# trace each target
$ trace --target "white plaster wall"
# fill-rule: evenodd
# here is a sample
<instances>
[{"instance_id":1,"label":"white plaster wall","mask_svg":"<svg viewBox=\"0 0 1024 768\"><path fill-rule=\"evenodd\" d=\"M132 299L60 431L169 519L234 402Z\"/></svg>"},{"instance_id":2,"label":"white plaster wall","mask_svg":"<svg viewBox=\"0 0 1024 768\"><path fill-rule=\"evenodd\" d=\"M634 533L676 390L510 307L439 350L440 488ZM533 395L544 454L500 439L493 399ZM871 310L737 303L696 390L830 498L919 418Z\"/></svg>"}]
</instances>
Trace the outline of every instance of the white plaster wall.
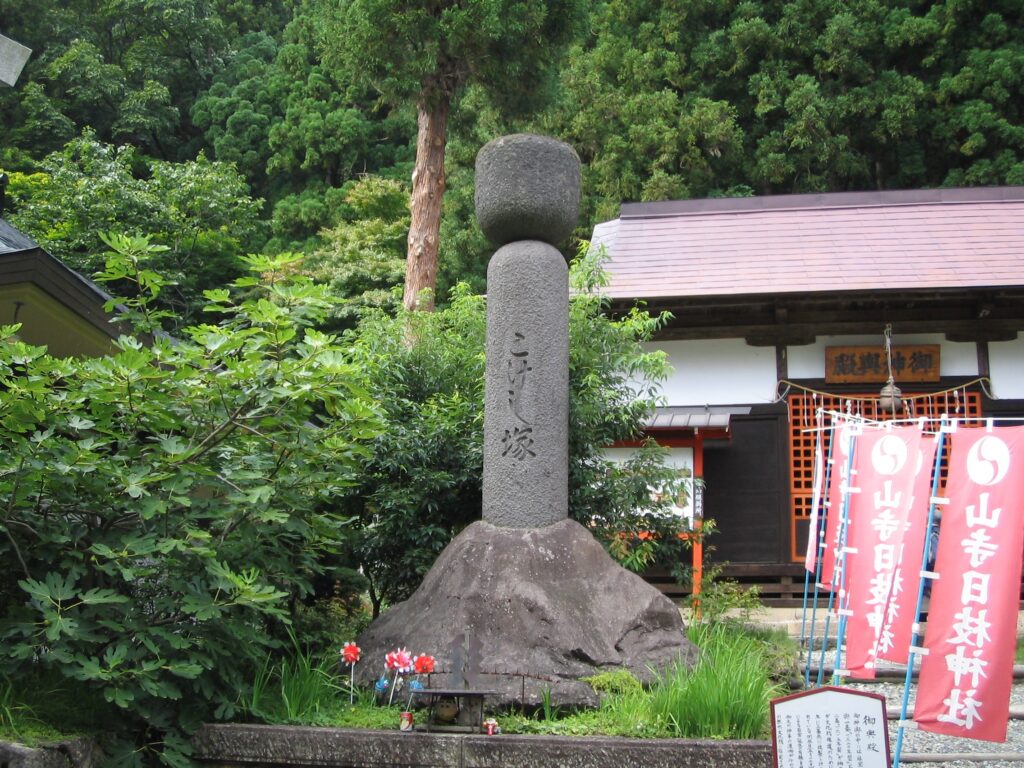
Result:
<instances>
[{"instance_id":1,"label":"white plaster wall","mask_svg":"<svg viewBox=\"0 0 1024 768\"><path fill-rule=\"evenodd\" d=\"M720 339L652 342L646 348L665 350L674 369L670 378L661 386L668 405L716 405L770 403L775 400L776 378L775 351L773 347L751 347L741 339Z\"/></svg>"},{"instance_id":2,"label":"white plaster wall","mask_svg":"<svg viewBox=\"0 0 1024 768\"><path fill-rule=\"evenodd\" d=\"M881 332L875 335L819 336L814 344L787 347L789 378L794 380L805 379L821 379L825 377L825 348L829 346L883 346L883 336ZM893 333L893 345L914 344L940 344L940 376L974 376L978 374L976 345L972 342L948 342L942 334L899 334Z\"/></svg>"},{"instance_id":3,"label":"white plaster wall","mask_svg":"<svg viewBox=\"0 0 1024 768\"><path fill-rule=\"evenodd\" d=\"M688 487L687 497L688 503L684 506L673 505L671 509L673 513L685 518L692 528L693 522L693 509L692 504L694 488L693 484L694 464L693 447L669 447L665 463L684 472L687 478L686 483ZM625 447L611 447L603 449L604 456L616 464L623 464L635 453L636 449ZM657 493L657 489L652 489L652 494Z\"/></svg>"},{"instance_id":4,"label":"white plaster wall","mask_svg":"<svg viewBox=\"0 0 1024 768\"><path fill-rule=\"evenodd\" d=\"M1016 340L1008 342L989 342L989 365L993 388L993 393L996 397L1006 399L1024 399L1024 335L1019 335Z\"/></svg>"}]
</instances>

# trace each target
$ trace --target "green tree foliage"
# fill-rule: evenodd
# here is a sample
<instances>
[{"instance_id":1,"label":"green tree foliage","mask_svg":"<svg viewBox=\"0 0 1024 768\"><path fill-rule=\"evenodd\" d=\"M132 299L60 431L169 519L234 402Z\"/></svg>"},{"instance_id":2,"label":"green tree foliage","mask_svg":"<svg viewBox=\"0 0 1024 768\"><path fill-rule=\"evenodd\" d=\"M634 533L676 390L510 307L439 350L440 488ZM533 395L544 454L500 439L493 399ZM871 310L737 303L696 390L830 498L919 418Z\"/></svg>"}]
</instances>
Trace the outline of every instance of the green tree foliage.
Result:
<instances>
[{"instance_id":1,"label":"green tree foliage","mask_svg":"<svg viewBox=\"0 0 1024 768\"><path fill-rule=\"evenodd\" d=\"M320 233L326 244L303 262L303 272L319 283L327 283L337 298L327 322L332 330L353 326L367 308L377 308L393 314L401 304L400 291L405 271L405 240L409 219L407 186L397 181L373 176L366 176L346 186L339 224Z\"/></svg>"},{"instance_id":2,"label":"green tree foliage","mask_svg":"<svg viewBox=\"0 0 1024 768\"><path fill-rule=\"evenodd\" d=\"M351 335L356 365L367 376L360 384L380 403L387 424L364 463L360 483L344 496L342 510L362 520L361 532L352 538L351 556L369 579L375 609L409 596L452 536L480 515L482 500L483 387L486 320L485 299L458 285L448 306L433 312L402 312L395 318L380 312L369 314ZM635 382L642 375L652 382L664 379L669 370L664 355L640 348L663 321L638 310L618 320L607 317L604 302L596 293L602 277L596 257L580 259L571 268L575 292L570 311L570 515L591 528L619 558L632 558L631 535L642 530L671 541L681 522L667 510L668 500L652 498L651 487L672 489L679 479L660 448L649 444L627 465L616 465L604 457L601 449L617 441L639 439L642 422L657 402L653 386ZM418 339L415 345L406 343L410 332Z\"/></svg>"},{"instance_id":3,"label":"green tree foliage","mask_svg":"<svg viewBox=\"0 0 1024 768\"><path fill-rule=\"evenodd\" d=\"M190 107L191 120L203 133L206 145L217 160L233 164L253 184L258 187L266 183L266 166L271 155L269 140L271 126L281 117L282 83L272 75L279 46L273 36L265 32L252 32L238 41L238 48L222 70L214 76L212 84Z\"/></svg>"},{"instance_id":4,"label":"green tree foliage","mask_svg":"<svg viewBox=\"0 0 1024 768\"><path fill-rule=\"evenodd\" d=\"M284 34L284 43L277 54L273 76L283 81L283 119L272 127L269 138L273 153L269 161L268 170L335 187L361 173L372 172L396 162L396 154L407 147L414 130L408 115L402 120L380 104L375 95L362 84L350 84L348 74L334 71L323 63L318 47L315 6L307 6L288 26Z\"/></svg>"},{"instance_id":5,"label":"green tree foliage","mask_svg":"<svg viewBox=\"0 0 1024 768\"><path fill-rule=\"evenodd\" d=\"M369 87L349 84L324 65L316 47L314 1L297 6L293 19L278 36L262 32L248 34L210 87L194 104L190 113L218 160L235 163L253 186L256 194L270 201L273 230L269 249L314 249L321 245L318 230L338 224L344 208L342 189L360 174L377 172L409 158L409 141L415 130L410 118L411 110L392 110L381 104Z\"/></svg>"},{"instance_id":6,"label":"green tree foliage","mask_svg":"<svg viewBox=\"0 0 1024 768\"><path fill-rule=\"evenodd\" d=\"M4 0L0 7L5 33L34 50L22 78L23 86L0 95L0 122L9 127L14 145L40 156L57 149L88 125L105 141L129 141L147 152L170 160L187 151L194 134L188 120L189 106L222 63L233 35L239 33L239 15L230 16L228 4L198 3L185 0L153 0L142 4L131 0L114 0L100 4L77 0ZM60 129L49 136L41 131L41 123ZM246 21L253 24L261 14L254 11Z\"/></svg>"},{"instance_id":7,"label":"green tree foliage","mask_svg":"<svg viewBox=\"0 0 1024 768\"><path fill-rule=\"evenodd\" d=\"M481 499L485 309L483 298L457 287L447 308L436 312L402 312L395 316L380 311L368 313L357 330L346 337L353 343L354 363L366 376L359 384L380 404L386 424L363 465L359 483L343 498L341 510L362 520L361 530L351 539L351 556L368 578L374 610L408 596L455 533L480 515ZM416 334L417 344L407 344L407 333Z\"/></svg>"},{"instance_id":8,"label":"green tree foliage","mask_svg":"<svg viewBox=\"0 0 1024 768\"><path fill-rule=\"evenodd\" d=\"M55 359L16 340L16 327L3 327L0 342L0 611L3 620L0 666L14 678L41 665L96 690L122 711L116 723L138 741L123 745L135 763L156 749L165 763L184 766L185 734L209 717L230 717L249 688L257 661L280 640L295 600L309 594L322 559L337 551L346 534L346 520L331 512L331 501L353 483L364 449L359 445L379 432L375 409L355 383L360 377L334 339L309 327L323 317L328 294L305 279L279 277L292 266L287 259L251 258L248 264L267 281L244 278L234 284L248 297L236 303L227 288L207 293L221 322L190 327L175 341L159 336L151 347L124 335L111 356L87 360ZM151 301L163 282L145 266L158 248L142 238L112 237L106 279L131 278L144 292L123 300L129 320L142 321L143 331L155 323Z\"/></svg>"},{"instance_id":9,"label":"green tree foliage","mask_svg":"<svg viewBox=\"0 0 1024 768\"><path fill-rule=\"evenodd\" d=\"M546 118L549 129L573 143L584 161L590 214L599 219L611 218L619 201L744 194L1020 182L1024 149L1019 76L1024 52L1024 12L1017 3L933 2L730 0L613 0L593 6L590 36L573 49L563 75L564 99Z\"/></svg>"},{"instance_id":10,"label":"green tree foliage","mask_svg":"<svg viewBox=\"0 0 1024 768\"><path fill-rule=\"evenodd\" d=\"M630 461L617 466L604 457L603 449L622 441L643 441L643 424L653 416L655 407L661 403L660 387L672 371L664 351L645 351L641 344L650 341L669 318L666 312L655 316L638 307L618 318L608 316L608 299L600 293L608 279L601 267L602 256L583 243L570 271L570 313L569 512L573 518L585 524L620 557L628 557L629 548L621 545L624 533L627 539L643 531L655 537L678 532L681 520L668 510L680 484L679 472L665 463L665 452L652 441L645 441ZM652 489L663 491L658 497L652 496ZM665 549L675 546L666 540Z\"/></svg>"},{"instance_id":11,"label":"green tree foliage","mask_svg":"<svg viewBox=\"0 0 1024 768\"><path fill-rule=\"evenodd\" d=\"M1022 183L1024 173L1020 72L1024 66L1024 11L1014 2L835 0L605 0L601 2L513 0L409 6L389 0L218 0L208 3L116 0L99 6L80 0L0 0L4 32L34 49L18 87L0 91L0 122L4 127L2 161L7 170L25 171L90 128L99 141L133 146L138 167L146 156L187 161L199 155L236 165L271 223L250 250L336 251L320 234L352 222L344 199L350 184L362 174L407 179L418 155L407 252L407 280L444 297L461 280L481 291L489 248L473 222L473 158L484 141L515 130L535 130L565 139L577 149L584 163L584 207L579 234L585 237L596 221L615 217L620 201L794 192ZM551 107L530 119L531 109L547 102Z\"/></svg>"},{"instance_id":12,"label":"green tree foliage","mask_svg":"<svg viewBox=\"0 0 1024 768\"><path fill-rule=\"evenodd\" d=\"M931 175L950 185L1024 184L1024 105L1020 72L1024 70L1024 8L1013 2L975 3L948 2L931 10L920 20L907 14L897 29L908 45L916 42L916 36L929 31L932 35L934 55L939 64L935 80L937 93L927 123L930 152L923 157ZM937 158L930 153L953 160L947 169L931 167Z\"/></svg>"},{"instance_id":13,"label":"green tree foliage","mask_svg":"<svg viewBox=\"0 0 1024 768\"><path fill-rule=\"evenodd\" d=\"M174 283L161 294L159 302L188 321L194 320L202 304L202 290L220 286L242 272L241 255L252 246L259 229L260 202L249 197L247 184L230 165L207 160L202 154L194 161L179 163L145 159L129 146L117 147L101 143L89 132L40 162L40 171L32 174L12 173L8 192L12 210L6 213L14 224L71 267L90 275L102 266L104 246L97 233L115 226L134 234L148 232L168 247L152 267Z\"/></svg>"},{"instance_id":14,"label":"green tree foliage","mask_svg":"<svg viewBox=\"0 0 1024 768\"><path fill-rule=\"evenodd\" d=\"M449 112L468 84L478 84L509 109L535 107L546 91L546 79L565 45L572 39L586 5L578 0L491 0L469 3L449 1L420 5L384 0L335 0L325 11L325 34L322 39L329 63L336 63L347 75L367 81L392 105L414 103L417 111L417 148L413 182L404 305L409 309L420 307L420 292L427 288L430 297L423 299L423 308L431 309L436 282L441 203L445 188L445 150Z\"/></svg>"}]
</instances>

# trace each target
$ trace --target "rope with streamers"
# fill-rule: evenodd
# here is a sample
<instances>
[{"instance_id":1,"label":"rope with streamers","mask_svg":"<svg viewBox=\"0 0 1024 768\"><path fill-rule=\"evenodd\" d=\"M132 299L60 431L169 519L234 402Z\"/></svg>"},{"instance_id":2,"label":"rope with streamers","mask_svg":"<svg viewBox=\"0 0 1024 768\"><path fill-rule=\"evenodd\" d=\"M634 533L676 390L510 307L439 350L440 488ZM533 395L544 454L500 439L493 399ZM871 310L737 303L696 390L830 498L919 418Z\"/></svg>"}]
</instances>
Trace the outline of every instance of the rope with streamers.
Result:
<instances>
[{"instance_id":1,"label":"rope with streamers","mask_svg":"<svg viewBox=\"0 0 1024 768\"><path fill-rule=\"evenodd\" d=\"M978 385L989 400L999 400L991 391L991 379L987 377L979 377L947 389L920 395L902 395L901 398L905 403L916 400L923 401L927 399L953 395L957 414L960 409L960 392L971 386ZM788 395L790 390L794 389L811 394L817 397L835 398L845 401L848 407L853 404L848 395L831 393L805 386L789 380L782 379L777 383L775 403L782 402ZM856 399L863 402L880 401L880 397L876 395L858 395Z\"/></svg>"}]
</instances>

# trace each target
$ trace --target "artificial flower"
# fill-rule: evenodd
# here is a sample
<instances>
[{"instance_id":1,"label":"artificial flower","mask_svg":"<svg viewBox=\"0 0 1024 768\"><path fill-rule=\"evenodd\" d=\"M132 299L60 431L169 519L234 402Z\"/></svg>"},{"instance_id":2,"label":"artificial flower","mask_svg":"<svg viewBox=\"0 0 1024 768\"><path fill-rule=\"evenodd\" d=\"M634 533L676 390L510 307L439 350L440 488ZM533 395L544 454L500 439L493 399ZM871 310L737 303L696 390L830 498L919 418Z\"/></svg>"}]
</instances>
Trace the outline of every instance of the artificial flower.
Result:
<instances>
[{"instance_id":1,"label":"artificial flower","mask_svg":"<svg viewBox=\"0 0 1024 768\"><path fill-rule=\"evenodd\" d=\"M344 663L353 665L359 661L361 650L355 642L346 642L340 652Z\"/></svg>"},{"instance_id":2,"label":"artificial flower","mask_svg":"<svg viewBox=\"0 0 1024 768\"><path fill-rule=\"evenodd\" d=\"M408 651L404 648L400 648L385 655L385 662L386 668L397 673L405 673L412 670L412 658Z\"/></svg>"},{"instance_id":3,"label":"artificial flower","mask_svg":"<svg viewBox=\"0 0 1024 768\"><path fill-rule=\"evenodd\" d=\"M413 664L414 672L420 675L434 673L436 662L435 658L429 655L424 654L415 657Z\"/></svg>"}]
</instances>

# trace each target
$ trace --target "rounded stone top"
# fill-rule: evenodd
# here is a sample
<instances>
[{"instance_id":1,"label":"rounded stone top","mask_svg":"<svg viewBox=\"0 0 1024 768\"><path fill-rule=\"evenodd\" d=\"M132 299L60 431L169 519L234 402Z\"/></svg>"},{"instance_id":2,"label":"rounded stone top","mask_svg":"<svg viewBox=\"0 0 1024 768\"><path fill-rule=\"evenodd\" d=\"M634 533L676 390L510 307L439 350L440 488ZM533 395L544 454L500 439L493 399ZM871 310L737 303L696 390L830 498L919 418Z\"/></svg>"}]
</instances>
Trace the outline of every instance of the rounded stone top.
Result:
<instances>
[{"instance_id":1,"label":"rounded stone top","mask_svg":"<svg viewBox=\"0 0 1024 768\"><path fill-rule=\"evenodd\" d=\"M475 206L480 228L496 247L518 240L539 240L555 246L569 236L576 225L579 211L581 169L579 157L570 145L552 138L533 134L515 134L497 138L484 146L477 155L475 170Z\"/></svg>"}]
</instances>

